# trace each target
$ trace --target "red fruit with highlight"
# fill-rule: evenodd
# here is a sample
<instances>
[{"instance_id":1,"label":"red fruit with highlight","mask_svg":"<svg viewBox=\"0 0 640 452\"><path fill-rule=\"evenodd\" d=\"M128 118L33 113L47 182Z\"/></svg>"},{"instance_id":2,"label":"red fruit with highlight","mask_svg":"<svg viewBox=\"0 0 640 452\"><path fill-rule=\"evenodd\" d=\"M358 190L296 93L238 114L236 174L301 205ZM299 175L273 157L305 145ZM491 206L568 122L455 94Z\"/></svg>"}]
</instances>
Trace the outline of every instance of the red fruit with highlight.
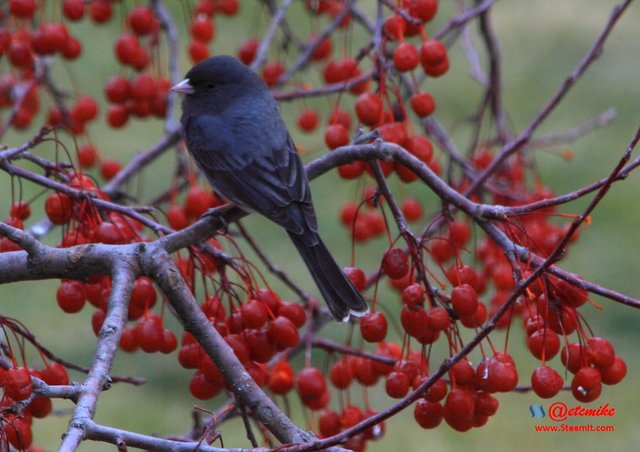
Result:
<instances>
[{"instance_id":1,"label":"red fruit with highlight","mask_svg":"<svg viewBox=\"0 0 640 452\"><path fill-rule=\"evenodd\" d=\"M558 394L563 385L563 380L560 374L550 367L546 366L542 366L535 369L531 376L531 384L534 391L539 397L546 399L551 398Z\"/></svg>"},{"instance_id":2,"label":"red fruit with highlight","mask_svg":"<svg viewBox=\"0 0 640 452\"><path fill-rule=\"evenodd\" d=\"M409 258L406 252L400 248L390 248L385 254L383 258L382 267L383 272L389 277L393 279L399 279L406 275L410 269L410 265Z\"/></svg>"},{"instance_id":3,"label":"red fruit with highlight","mask_svg":"<svg viewBox=\"0 0 640 452\"><path fill-rule=\"evenodd\" d=\"M433 429L440 425L443 418L443 410L441 404L428 401L420 398L416 403L414 410L414 418L421 427L425 429Z\"/></svg>"},{"instance_id":4,"label":"red fruit with highlight","mask_svg":"<svg viewBox=\"0 0 640 452\"><path fill-rule=\"evenodd\" d=\"M375 311L369 313L360 320L360 329L363 339L368 342L380 342L385 339L387 332L387 324L386 317L380 311Z\"/></svg>"}]
</instances>

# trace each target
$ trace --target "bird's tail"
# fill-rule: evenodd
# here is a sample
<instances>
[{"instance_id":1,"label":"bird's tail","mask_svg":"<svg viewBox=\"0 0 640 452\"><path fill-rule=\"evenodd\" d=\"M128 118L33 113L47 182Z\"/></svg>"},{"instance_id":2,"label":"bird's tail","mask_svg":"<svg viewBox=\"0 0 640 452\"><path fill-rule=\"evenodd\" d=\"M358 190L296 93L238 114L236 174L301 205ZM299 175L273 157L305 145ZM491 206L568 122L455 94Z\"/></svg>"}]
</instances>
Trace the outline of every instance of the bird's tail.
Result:
<instances>
[{"instance_id":1,"label":"bird's tail","mask_svg":"<svg viewBox=\"0 0 640 452\"><path fill-rule=\"evenodd\" d=\"M290 233L289 236L303 259L325 300L332 315L338 320L347 321L351 315L359 317L364 316L369 310L368 304L359 292L345 275L335 261L329 251L318 236L317 243L309 244L308 237L302 234L296 234Z\"/></svg>"}]
</instances>

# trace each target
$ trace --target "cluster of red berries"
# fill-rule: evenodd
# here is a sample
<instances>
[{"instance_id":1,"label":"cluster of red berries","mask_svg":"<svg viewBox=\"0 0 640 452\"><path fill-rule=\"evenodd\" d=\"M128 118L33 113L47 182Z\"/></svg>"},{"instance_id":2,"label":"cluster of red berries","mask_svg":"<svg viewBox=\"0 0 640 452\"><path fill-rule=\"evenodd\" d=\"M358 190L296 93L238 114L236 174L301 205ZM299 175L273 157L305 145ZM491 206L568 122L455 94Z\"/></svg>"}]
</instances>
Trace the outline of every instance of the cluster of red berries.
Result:
<instances>
[{"instance_id":1,"label":"cluster of red berries","mask_svg":"<svg viewBox=\"0 0 640 452\"><path fill-rule=\"evenodd\" d=\"M268 289L259 289L254 292L253 297L234 307L231 303L227 306L216 296L208 296L201 307L213 326L218 331L259 386L265 386L275 395L284 395L292 389L294 380L292 367L284 358L270 369L265 365L277 354L298 345L300 338L298 330L306 324L306 312L300 305L282 301L276 293ZM178 358L181 365L188 369L196 369L190 384L190 391L196 398L203 399L212 398L228 386L220 370L191 335L185 332L182 337Z\"/></svg>"},{"instance_id":2,"label":"cluster of red berries","mask_svg":"<svg viewBox=\"0 0 640 452\"><path fill-rule=\"evenodd\" d=\"M67 24L81 20L87 11L94 22L101 23L108 21L112 15L112 2L108 0L95 1L88 4L81 0L65 0L61 3L62 15L66 22L32 21L41 6L33 0L10 0L9 5L9 12L13 19L7 22L7 26L0 30L0 56L6 54L9 63L14 70L0 77L0 108L9 107L13 108L11 125L18 129L28 128L41 109L41 96L49 92L40 85L42 81L36 78L36 59L58 55L67 60L77 59L82 49L80 42L68 31ZM56 127L63 126L74 136L83 136L86 130L86 126L98 117L99 109L97 101L89 95L78 94L73 105L67 106L57 101L48 111L46 124ZM101 159L97 149L91 142L78 147L77 157L80 168L92 168L97 162L101 162L101 173L105 179L112 178L121 166L113 159ZM157 95L145 106L147 110L162 116L166 108L166 92L169 86L167 81L163 96ZM129 18L132 27L141 30L141 20L135 17L153 15L150 10L145 14L137 13L142 8L134 8ZM132 110L140 116L145 115L145 108L139 107ZM153 88L155 94L163 85Z\"/></svg>"},{"instance_id":3,"label":"cluster of red berries","mask_svg":"<svg viewBox=\"0 0 640 452\"><path fill-rule=\"evenodd\" d=\"M193 181L187 190L181 204L174 198L170 203L166 211L167 220L170 226L175 230L179 230L183 229L198 219L208 210L222 204L222 200L207 187L200 186Z\"/></svg>"},{"instance_id":4,"label":"cluster of red berries","mask_svg":"<svg viewBox=\"0 0 640 452\"><path fill-rule=\"evenodd\" d=\"M189 32L191 36L191 41L189 42L188 51L192 61L196 63L210 57L209 43L214 39L216 30L214 21L217 13L230 17L234 16L239 12L240 6L239 0L198 0L193 10L193 17L190 24Z\"/></svg>"},{"instance_id":5,"label":"cluster of red berries","mask_svg":"<svg viewBox=\"0 0 640 452\"><path fill-rule=\"evenodd\" d=\"M164 77L154 78L151 74L142 73L136 75L129 79L121 75L115 75L109 78L104 89L105 98L110 102L106 118L107 124L114 129L122 128L127 124L130 117L144 118L151 117L164 118L167 110L167 97L170 86L169 80Z\"/></svg>"},{"instance_id":6,"label":"cluster of red berries","mask_svg":"<svg viewBox=\"0 0 640 452\"><path fill-rule=\"evenodd\" d=\"M40 110L40 92L36 78L36 59L58 55L66 60L76 60L83 50L80 41L71 34L64 22L31 21L39 8L35 0L10 0L8 12L12 20L8 20L0 30L0 57L5 56L13 71L5 73L0 79L0 108L7 107L14 109L11 125L18 129L24 129L30 126L32 119ZM70 1L64 1L63 13L68 22L79 19L65 6ZM83 8L83 1L77 2Z\"/></svg>"},{"instance_id":7,"label":"cluster of red berries","mask_svg":"<svg viewBox=\"0 0 640 452\"><path fill-rule=\"evenodd\" d=\"M52 362L39 370L19 366L14 362L14 366L8 369L0 368L0 388L2 388L3 394L0 404L2 412L0 419L0 442L5 445L10 445L18 450L26 450L31 446L33 438L32 431L33 418L40 419L47 417L52 412L52 403L50 398L44 397L35 397L33 393L32 378L38 378L50 386L69 385L69 379L66 369L60 364ZM18 401L21 405L18 409L14 409ZM10 328L9 324L4 326Z\"/></svg>"},{"instance_id":8,"label":"cluster of red berries","mask_svg":"<svg viewBox=\"0 0 640 452\"><path fill-rule=\"evenodd\" d=\"M139 5L132 8L128 13L126 22L128 27L117 39L114 44L114 54L118 62L123 66L132 68L134 72L128 77L121 75L115 75L108 79L105 85L104 92L106 98L110 103L106 117L107 124L113 128L120 128L126 125L130 117L145 118L151 116L162 118L166 115L167 105L167 96L171 84L167 78L160 75L154 76L150 74L158 54L160 42L160 24L152 9L144 5Z\"/></svg>"},{"instance_id":9,"label":"cluster of red berries","mask_svg":"<svg viewBox=\"0 0 640 452\"><path fill-rule=\"evenodd\" d=\"M340 213L340 220L342 224L352 232L353 239L358 242L366 242L371 239L382 236L387 230L387 226L384 218L379 208L379 202L382 199L375 195L375 190L368 186L363 192L362 200L359 204L354 201L348 201L342 207ZM422 218L424 213L422 203L418 200L412 197L407 196L402 202L400 206L405 219L409 222L415 222Z\"/></svg>"}]
</instances>

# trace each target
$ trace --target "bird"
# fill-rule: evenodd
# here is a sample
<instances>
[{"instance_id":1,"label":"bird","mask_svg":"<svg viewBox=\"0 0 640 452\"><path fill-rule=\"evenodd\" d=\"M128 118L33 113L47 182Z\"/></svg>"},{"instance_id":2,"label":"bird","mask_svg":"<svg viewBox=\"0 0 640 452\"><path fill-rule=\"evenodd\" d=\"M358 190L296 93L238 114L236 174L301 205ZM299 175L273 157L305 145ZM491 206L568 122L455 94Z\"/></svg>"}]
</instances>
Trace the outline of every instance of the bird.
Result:
<instances>
[{"instance_id":1,"label":"bird","mask_svg":"<svg viewBox=\"0 0 640 452\"><path fill-rule=\"evenodd\" d=\"M342 271L320 237L308 180L303 164L296 147L280 114L278 106L267 86L256 73L232 56L221 55L208 58L198 63L187 72L183 80L170 89L183 95L181 121L183 137L187 148L200 170L217 193L247 212L260 214L284 229L303 260L335 319L345 322L352 316L361 317L369 313L368 303Z\"/></svg>"}]
</instances>

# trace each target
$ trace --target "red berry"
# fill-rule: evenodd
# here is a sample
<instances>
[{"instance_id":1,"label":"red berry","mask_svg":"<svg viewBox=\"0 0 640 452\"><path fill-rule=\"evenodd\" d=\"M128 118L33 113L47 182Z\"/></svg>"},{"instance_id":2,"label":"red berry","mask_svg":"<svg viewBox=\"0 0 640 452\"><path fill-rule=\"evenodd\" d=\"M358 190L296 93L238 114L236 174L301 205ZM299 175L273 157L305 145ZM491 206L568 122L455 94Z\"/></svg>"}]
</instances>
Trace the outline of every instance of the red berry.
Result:
<instances>
[{"instance_id":1,"label":"red berry","mask_svg":"<svg viewBox=\"0 0 640 452\"><path fill-rule=\"evenodd\" d=\"M78 161L81 168L92 168L95 164L98 158L98 152L93 145L89 144L81 146L78 150Z\"/></svg>"},{"instance_id":2,"label":"red berry","mask_svg":"<svg viewBox=\"0 0 640 452\"><path fill-rule=\"evenodd\" d=\"M68 385L70 380L66 369L60 364L56 362L52 362L41 371L42 378L47 384L52 385Z\"/></svg>"},{"instance_id":3,"label":"red berry","mask_svg":"<svg viewBox=\"0 0 640 452\"><path fill-rule=\"evenodd\" d=\"M335 411L327 410L322 412L318 419L318 429L320 434L324 437L329 437L338 434L342 429L341 418Z\"/></svg>"},{"instance_id":4,"label":"red berry","mask_svg":"<svg viewBox=\"0 0 640 452\"><path fill-rule=\"evenodd\" d=\"M28 410L34 418L44 418L50 414L52 410L52 403L50 398L44 397L35 397L29 405Z\"/></svg>"},{"instance_id":5,"label":"red berry","mask_svg":"<svg viewBox=\"0 0 640 452\"><path fill-rule=\"evenodd\" d=\"M387 377L385 383L385 390L387 394L392 398L396 398L396 399L404 397L408 393L410 385L410 381L408 376L406 373L398 371L392 371Z\"/></svg>"},{"instance_id":6,"label":"red berry","mask_svg":"<svg viewBox=\"0 0 640 452\"><path fill-rule=\"evenodd\" d=\"M474 315L477 309L478 305L477 292L468 284L461 284L454 288L451 295L451 302L456 313L462 318Z\"/></svg>"},{"instance_id":7,"label":"red berry","mask_svg":"<svg viewBox=\"0 0 640 452\"><path fill-rule=\"evenodd\" d=\"M63 13L66 18L71 21L75 21L79 20L83 17L84 13L84 0L64 0L62 5L63 9Z\"/></svg>"},{"instance_id":8,"label":"red berry","mask_svg":"<svg viewBox=\"0 0 640 452\"><path fill-rule=\"evenodd\" d=\"M627 367L625 361L620 358L616 356L613 364L605 369L600 369L601 374L602 378L602 383L609 385L614 385L620 382L626 375L627 371Z\"/></svg>"},{"instance_id":9,"label":"red berry","mask_svg":"<svg viewBox=\"0 0 640 452\"><path fill-rule=\"evenodd\" d=\"M128 65L133 65L137 58L140 45L138 39L135 35L128 33L123 33L116 41L114 49L116 55L121 64Z\"/></svg>"},{"instance_id":10,"label":"red berry","mask_svg":"<svg viewBox=\"0 0 640 452\"><path fill-rule=\"evenodd\" d=\"M440 306L431 308L427 312L428 324L431 329L435 331L443 331L450 327L450 318L449 314L446 309Z\"/></svg>"},{"instance_id":11,"label":"red berry","mask_svg":"<svg viewBox=\"0 0 640 452\"><path fill-rule=\"evenodd\" d=\"M475 415L480 414L486 416L490 416L494 415L497 411L499 404L498 400L489 394L485 392L475 392L475 408L474 413Z\"/></svg>"},{"instance_id":12,"label":"red berry","mask_svg":"<svg viewBox=\"0 0 640 452\"><path fill-rule=\"evenodd\" d=\"M241 308L242 318L246 328L261 328L265 324L268 319L268 313L264 303L255 299L252 299L242 304Z\"/></svg>"},{"instance_id":13,"label":"red berry","mask_svg":"<svg viewBox=\"0 0 640 452\"><path fill-rule=\"evenodd\" d=\"M72 206L71 199L66 195L62 193L53 193L45 200L45 212L52 223L58 225L66 224L70 221L72 213Z\"/></svg>"},{"instance_id":14,"label":"red berry","mask_svg":"<svg viewBox=\"0 0 640 452\"><path fill-rule=\"evenodd\" d=\"M284 359L276 363L271 370L268 382L269 390L278 395L284 395L290 391L293 387L293 370L289 362Z\"/></svg>"},{"instance_id":15,"label":"red berry","mask_svg":"<svg viewBox=\"0 0 640 452\"><path fill-rule=\"evenodd\" d=\"M58 304L63 311L67 313L75 313L80 311L83 307L85 303L85 292L83 283L73 280L64 280L60 285L56 293L56 297Z\"/></svg>"},{"instance_id":16,"label":"red berry","mask_svg":"<svg viewBox=\"0 0 640 452\"><path fill-rule=\"evenodd\" d=\"M158 351L162 348L163 342L164 329L162 324L162 320L158 315L151 313L147 313L144 317L140 318L136 324L135 329L135 335L136 341L142 350L148 353L153 353Z\"/></svg>"},{"instance_id":17,"label":"red berry","mask_svg":"<svg viewBox=\"0 0 640 452\"><path fill-rule=\"evenodd\" d=\"M32 50L39 55L49 55L62 50L68 37L68 32L64 24L42 23L37 30L33 33L31 42Z\"/></svg>"},{"instance_id":18,"label":"red berry","mask_svg":"<svg viewBox=\"0 0 640 452\"><path fill-rule=\"evenodd\" d=\"M431 94L424 92L420 92L413 95L410 99L410 104L413 110L419 118L425 117L431 115L435 110L435 102Z\"/></svg>"},{"instance_id":19,"label":"red berry","mask_svg":"<svg viewBox=\"0 0 640 452\"><path fill-rule=\"evenodd\" d=\"M450 373L452 383L458 386L473 387L475 384L475 371L472 366L470 362L466 359L462 359L452 366Z\"/></svg>"},{"instance_id":20,"label":"red berry","mask_svg":"<svg viewBox=\"0 0 640 452\"><path fill-rule=\"evenodd\" d=\"M414 410L414 417L419 426L425 429L432 429L436 427L441 423L443 416L442 406L438 403L430 402L420 398L416 403Z\"/></svg>"},{"instance_id":21,"label":"red berry","mask_svg":"<svg viewBox=\"0 0 640 452\"><path fill-rule=\"evenodd\" d=\"M80 96L77 100L72 110L72 115L80 121L85 122L93 120L97 116L98 112L98 106L96 101L92 97L88 96Z\"/></svg>"},{"instance_id":22,"label":"red berry","mask_svg":"<svg viewBox=\"0 0 640 452\"><path fill-rule=\"evenodd\" d=\"M407 24L403 17L398 14L394 14L396 15L391 16L384 22L383 27L384 32L388 35L389 39L395 41L401 40L404 36L406 29Z\"/></svg>"},{"instance_id":23,"label":"red berry","mask_svg":"<svg viewBox=\"0 0 640 452\"><path fill-rule=\"evenodd\" d=\"M18 450L28 450L32 443L32 432L30 424L26 417L19 417L9 416L8 419L4 425L4 433L9 444L16 448Z\"/></svg>"},{"instance_id":24,"label":"red berry","mask_svg":"<svg viewBox=\"0 0 640 452\"><path fill-rule=\"evenodd\" d=\"M31 210L29 204L25 201L17 201L12 204L10 212L11 217L16 218L20 220L26 220L31 214Z\"/></svg>"},{"instance_id":25,"label":"red berry","mask_svg":"<svg viewBox=\"0 0 640 452\"><path fill-rule=\"evenodd\" d=\"M599 370L592 367L581 367L576 373L572 381L571 387L573 396L579 401L585 403L590 402L598 398L601 392L601 384L602 378Z\"/></svg>"},{"instance_id":26,"label":"red berry","mask_svg":"<svg viewBox=\"0 0 640 452\"><path fill-rule=\"evenodd\" d=\"M314 367L305 367L296 375L296 383L297 389L301 396L305 398L310 398L312 399L321 397L327 390L326 382L323 373L318 369Z\"/></svg>"},{"instance_id":27,"label":"red berry","mask_svg":"<svg viewBox=\"0 0 640 452\"><path fill-rule=\"evenodd\" d=\"M391 248L384 254L382 265L383 272L389 277L393 279L399 279L406 275L409 272L410 268L409 258L405 251L399 248Z\"/></svg>"},{"instance_id":28,"label":"red berry","mask_svg":"<svg viewBox=\"0 0 640 452\"><path fill-rule=\"evenodd\" d=\"M560 340L558 334L549 329L540 329L528 336L527 341L528 346L533 356L540 360L551 360L557 354L560 349Z\"/></svg>"},{"instance_id":29,"label":"red berry","mask_svg":"<svg viewBox=\"0 0 640 452\"><path fill-rule=\"evenodd\" d=\"M412 43L404 42L397 46L393 54L393 60L395 68L400 72L405 72L413 70L420 62L420 56L416 48Z\"/></svg>"},{"instance_id":30,"label":"red berry","mask_svg":"<svg viewBox=\"0 0 640 452\"><path fill-rule=\"evenodd\" d=\"M9 13L17 17L24 18L31 18L34 14L37 6L35 0L9 0Z\"/></svg>"},{"instance_id":31,"label":"red berry","mask_svg":"<svg viewBox=\"0 0 640 452\"><path fill-rule=\"evenodd\" d=\"M190 382L189 387L191 394L196 398L202 400L206 400L212 398L218 394L222 390L223 386L213 384L209 382L201 372L197 371L193 376Z\"/></svg>"},{"instance_id":32,"label":"red berry","mask_svg":"<svg viewBox=\"0 0 640 452\"><path fill-rule=\"evenodd\" d=\"M594 366L602 370L607 368L613 365L615 361L615 352L613 347L608 340L600 337L593 337L587 340L587 344L586 353L590 363Z\"/></svg>"},{"instance_id":33,"label":"red berry","mask_svg":"<svg viewBox=\"0 0 640 452\"><path fill-rule=\"evenodd\" d=\"M205 43L207 43L213 39L214 35L214 27L213 23L209 17L203 16L198 16L192 21L190 29L192 37L196 40Z\"/></svg>"},{"instance_id":34,"label":"red berry","mask_svg":"<svg viewBox=\"0 0 640 452\"><path fill-rule=\"evenodd\" d=\"M425 291L421 284L415 283L404 288L402 292L402 300L409 308L414 309L419 307L423 305L425 298Z\"/></svg>"},{"instance_id":35,"label":"red berry","mask_svg":"<svg viewBox=\"0 0 640 452\"><path fill-rule=\"evenodd\" d=\"M126 243L126 239L125 236L119 227L119 226L112 222L108 221L105 221L101 223L92 231L91 240L94 243L119 244Z\"/></svg>"},{"instance_id":36,"label":"red berry","mask_svg":"<svg viewBox=\"0 0 640 452\"><path fill-rule=\"evenodd\" d=\"M420 58L421 56L421 62L424 67L432 67L437 66L441 64L447 60L447 50L445 46L440 41L433 39L429 39L425 41L421 49Z\"/></svg>"},{"instance_id":37,"label":"red berry","mask_svg":"<svg viewBox=\"0 0 640 452\"><path fill-rule=\"evenodd\" d=\"M233 334L225 336L225 341L231 348L238 359L241 363L245 363L249 361L249 353L248 344L246 340L242 336Z\"/></svg>"},{"instance_id":38,"label":"red berry","mask_svg":"<svg viewBox=\"0 0 640 452\"><path fill-rule=\"evenodd\" d=\"M239 10L240 6L238 0L218 0L218 7L220 12L225 15L229 16L233 16L237 14Z\"/></svg>"},{"instance_id":39,"label":"red berry","mask_svg":"<svg viewBox=\"0 0 640 452\"><path fill-rule=\"evenodd\" d=\"M33 390L31 380L31 375L29 371L26 367L14 367L7 370L4 380L4 393L12 399L16 401L26 400L31 394Z\"/></svg>"},{"instance_id":40,"label":"red berry","mask_svg":"<svg viewBox=\"0 0 640 452\"><path fill-rule=\"evenodd\" d=\"M333 44L331 39L328 35L320 41L314 49L311 54L311 59L314 61L319 61L324 59L328 57L331 53L333 48ZM314 35L312 35L307 42L313 42L318 38Z\"/></svg>"},{"instance_id":41,"label":"red berry","mask_svg":"<svg viewBox=\"0 0 640 452\"><path fill-rule=\"evenodd\" d=\"M449 281L454 287L463 284L467 284L474 288L476 287L477 281L477 274L473 268L465 264L460 266L453 266L448 269L446 273L446 276Z\"/></svg>"},{"instance_id":42,"label":"red berry","mask_svg":"<svg viewBox=\"0 0 640 452\"><path fill-rule=\"evenodd\" d=\"M356 77L359 73L358 62L354 59L349 57L338 60L333 60L329 62L325 68L323 75L324 75L325 82L329 84L341 82ZM366 88L366 84L362 86Z\"/></svg>"},{"instance_id":43,"label":"red berry","mask_svg":"<svg viewBox=\"0 0 640 452\"><path fill-rule=\"evenodd\" d=\"M110 106L107 112L107 122L110 127L115 128L122 128L128 122L129 114L127 107L123 105L116 104Z\"/></svg>"},{"instance_id":44,"label":"red berry","mask_svg":"<svg viewBox=\"0 0 640 452\"><path fill-rule=\"evenodd\" d=\"M146 276L142 276L135 280L131 293L130 300L130 305L143 309L151 309L155 304L157 299L157 295L151 278Z\"/></svg>"},{"instance_id":45,"label":"red berry","mask_svg":"<svg viewBox=\"0 0 640 452\"><path fill-rule=\"evenodd\" d=\"M245 337L250 356L251 359L259 363L267 363L277 352L276 344L270 341L268 331L265 327L258 329L251 329L245 330Z\"/></svg>"},{"instance_id":46,"label":"red berry","mask_svg":"<svg viewBox=\"0 0 640 452\"><path fill-rule=\"evenodd\" d=\"M69 36L66 41L64 46L61 52L63 57L68 60L73 60L80 56L82 50L82 46L79 40L72 36Z\"/></svg>"},{"instance_id":47,"label":"red berry","mask_svg":"<svg viewBox=\"0 0 640 452\"><path fill-rule=\"evenodd\" d=\"M149 7L143 5L139 5L132 8L129 13L128 18L129 24L134 32L135 33L142 36L147 35L153 31L155 19L153 12Z\"/></svg>"},{"instance_id":48,"label":"red berry","mask_svg":"<svg viewBox=\"0 0 640 452\"><path fill-rule=\"evenodd\" d=\"M191 218L198 218L209 209L215 206L216 200L210 191L198 185L192 185L187 192L184 205L186 214Z\"/></svg>"},{"instance_id":49,"label":"red berry","mask_svg":"<svg viewBox=\"0 0 640 452\"><path fill-rule=\"evenodd\" d=\"M100 168L100 173L102 177L106 180L110 180L112 178L120 171L121 167L120 163L113 159L106 158L102 160Z\"/></svg>"},{"instance_id":50,"label":"red berry","mask_svg":"<svg viewBox=\"0 0 640 452\"><path fill-rule=\"evenodd\" d=\"M279 315L289 318L294 324L297 328L301 328L306 322L306 313L303 307L298 304L290 302L283 302L278 311Z\"/></svg>"},{"instance_id":51,"label":"red berry","mask_svg":"<svg viewBox=\"0 0 640 452\"><path fill-rule=\"evenodd\" d=\"M153 99L157 91L154 78L147 74L140 74L131 80L130 85L130 95L134 100L141 101L149 101Z\"/></svg>"},{"instance_id":52,"label":"red berry","mask_svg":"<svg viewBox=\"0 0 640 452\"><path fill-rule=\"evenodd\" d=\"M369 126L373 126L377 124L381 121L383 112L383 102L380 96L369 92L365 92L359 96L355 104L356 113L361 123Z\"/></svg>"},{"instance_id":53,"label":"red berry","mask_svg":"<svg viewBox=\"0 0 640 452\"><path fill-rule=\"evenodd\" d=\"M406 5L408 9L411 16L419 19L425 22L431 21L435 15L437 11L438 7L438 0L407 0Z\"/></svg>"},{"instance_id":54,"label":"red berry","mask_svg":"<svg viewBox=\"0 0 640 452\"><path fill-rule=\"evenodd\" d=\"M99 23L104 23L110 20L112 16L113 12L112 4L111 0L95 0L89 4L89 12L91 17L94 22Z\"/></svg>"},{"instance_id":55,"label":"red berry","mask_svg":"<svg viewBox=\"0 0 640 452\"><path fill-rule=\"evenodd\" d=\"M341 415L341 421L342 427L346 429L351 427L355 425L360 422L363 418L363 414L361 410L357 407L353 405L347 405L344 409Z\"/></svg>"},{"instance_id":56,"label":"red berry","mask_svg":"<svg viewBox=\"0 0 640 452\"><path fill-rule=\"evenodd\" d=\"M422 205L418 200L411 198L405 198L402 203L401 206L402 211L407 221L411 222L416 221L422 218L423 214L423 210Z\"/></svg>"},{"instance_id":57,"label":"red berry","mask_svg":"<svg viewBox=\"0 0 640 452\"><path fill-rule=\"evenodd\" d=\"M313 110L309 108L305 108L298 114L297 123L299 128L304 132L311 132L316 129L319 119L318 114Z\"/></svg>"},{"instance_id":58,"label":"red berry","mask_svg":"<svg viewBox=\"0 0 640 452\"><path fill-rule=\"evenodd\" d=\"M380 342L385 339L387 332L387 324L386 317L380 311L375 311L369 313L360 320L360 329L363 339L368 342Z\"/></svg>"},{"instance_id":59,"label":"red berry","mask_svg":"<svg viewBox=\"0 0 640 452\"><path fill-rule=\"evenodd\" d=\"M416 309L412 309L405 305L401 308L401 323L404 329L410 336L418 338L428 330L428 319L427 312L421 307Z\"/></svg>"},{"instance_id":60,"label":"red berry","mask_svg":"<svg viewBox=\"0 0 640 452\"><path fill-rule=\"evenodd\" d=\"M442 379L438 379L428 390L425 396L425 400L432 402L439 402L444 399L447 394L448 390L447 383Z\"/></svg>"},{"instance_id":61,"label":"red berry","mask_svg":"<svg viewBox=\"0 0 640 452\"><path fill-rule=\"evenodd\" d=\"M213 17L216 11L216 5L215 0L199 0L196 5L194 11L198 14L203 14L209 17Z\"/></svg>"},{"instance_id":62,"label":"red berry","mask_svg":"<svg viewBox=\"0 0 640 452\"><path fill-rule=\"evenodd\" d=\"M163 332L162 343L160 348L160 352L166 354L173 352L177 347L177 339L175 335L172 331L168 329L164 329Z\"/></svg>"},{"instance_id":63,"label":"red berry","mask_svg":"<svg viewBox=\"0 0 640 452\"><path fill-rule=\"evenodd\" d=\"M561 357L561 362L565 365L566 369L575 374L582 366L586 364L586 352L584 348L578 343L571 343L566 345L562 348Z\"/></svg>"},{"instance_id":64,"label":"red berry","mask_svg":"<svg viewBox=\"0 0 640 452\"><path fill-rule=\"evenodd\" d=\"M541 366L534 370L531 376L531 384L534 391L539 397L546 399L554 397L562 389L563 383L562 377L553 368L546 366Z\"/></svg>"},{"instance_id":65,"label":"red berry","mask_svg":"<svg viewBox=\"0 0 640 452\"><path fill-rule=\"evenodd\" d=\"M262 77L266 85L270 87L276 86L280 78L286 71L285 66L281 62L277 61L269 61L264 66Z\"/></svg>"},{"instance_id":66,"label":"red berry","mask_svg":"<svg viewBox=\"0 0 640 452\"><path fill-rule=\"evenodd\" d=\"M268 328L268 336L271 341L276 344L277 350L283 350L287 348L296 346L299 342L299 334L295 324L288 318L283 316L279 316L269 323Z\"/></svg>"},{"instance_id":67,"label":"red berry","mask_svg":"<svg viewBox=\"0 0 640 452\"><path fill-rule=\"evenodd\" d=\"M238 57L245 65L249 65L254 59L259 45L259 41L254 37L250 37L243 41L238 51Z\"/></svg>"},{"instance_id":68,"label":"red berry","mask_svg":"<svg viewBox=\"0 0 640 452\"><path fill-rule=\"evenodd\" d=\"M353 370L351 365L351 361L346 357L344 357L334 363L331 368L329 372L329 377L332 383L336 388L341 389L345 389L351 384L353 377Z\"/></svg>"},{"instance_id":69,"label":"red berry","mask_svg":"<svg viewBox=\"0 0 640 452\"><path fill-rule=\"evenodd\" d=\"M358 267L344 267L343 271L347 277L358 291L362 292L365 288L366 281L366 277L363 270Z\"/></svg>"},{"instance_id":70,"label":"red berry","mask_svg":"<svg viewBox=\"0 0 640 452\"><path fill-rule=\"evenodd\" d=\"M442 75L448 71L449 67L449 62L448 58L436 65L430 66L423 65L423 69L426 74L434 77L438 77Z\"/></svg>"},{"instance_id":71,"label":"red berry","mask_svg":"<svg viewBox=\"0 0 640 452\"><path fill-rule=\"evenodd\" d=\"M333 124L341 124L345 129L349 130L351 126L351 117L349 113L345 110L337 106L332 110L332 111L329 117L328 124L332 125Z\"/></svg>"},{"instance_id":72,"label":"red berry","mask_svg":"<svg viewBox=\"0 0 640 452\"><path fill-rule=\"evenodd\" d=\"M129 87L129 81L124 77L120 75L116 75L109 78L105 87L105 95L108 100L113 103L124 103L128 100L130 88Z\"/></svg>"},{"instance_id":73,"label":"red berry","mask_svg":"<svg viewBox=\"0 0 640 452\"><path fill-rule=\"evenodd\" d=\"M327 127L325 134L325 142L329 149L335 149L339 147L348 145L350 139L348 130L341 124L332 124Z\"/></svg>"},{"instance_id":74,"label":"red berry","mask_svg":"<svg viewBox=\"0 0 640 452\"><path fill-rule=\"evenodd\" d=\"M138 350L138 345L135 332L136 328L134 326L126 325L124 329L120 339L119 344L120 349L128 353L133 353Z\"/></svg>"},{"instance_id":75,"label":"red berry","mask_svg":"<svg viewBox=\"0 0 640 452\"><path fill-rule=\"evenodd\" d=\"M471 237L471 231L468 224L464 222L460 221L455 221L449 224L449 238L457 247L461 248L465 246L469 241Z\"/></svg>"},{"instance_id":76,"label":"red berry","mask_svg":"<svg viewBox=\"0 0 640 452\"><path fill-rule=\"evenodd\" d=\"M443 415L448 422L451 420L468 420L473 418L475 407L475 401L471 390L464 388L453 388L448 394L443 409Z\"/></svg>"}]
</instances>

